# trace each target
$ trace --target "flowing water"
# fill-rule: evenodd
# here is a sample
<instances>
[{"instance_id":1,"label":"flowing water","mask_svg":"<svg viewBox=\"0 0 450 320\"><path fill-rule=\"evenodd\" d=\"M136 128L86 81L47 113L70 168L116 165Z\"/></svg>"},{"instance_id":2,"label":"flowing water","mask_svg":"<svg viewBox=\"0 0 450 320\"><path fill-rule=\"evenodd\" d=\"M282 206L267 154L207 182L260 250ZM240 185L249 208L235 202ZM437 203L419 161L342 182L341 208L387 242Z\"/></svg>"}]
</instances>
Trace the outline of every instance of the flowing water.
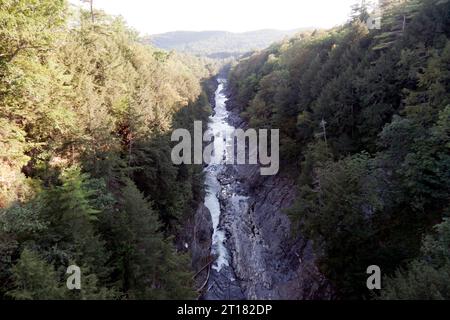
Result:
<instances>
[{"instance_id":1,"label":"flowing water","mask_svg":"<svg viewBox=\"0 0 450 320\"><path fill-rule=\"evenodd\" d=\"M238 281L235 276L231 261L230 253L226 246L226 231L221 221L227 213L223 211L221 204L221 195L223 200L224 192L228 192L220 182L220 177L224 175L227 167L226 160L232 143L231 139L231 135L235 128L228 123L229 112L225 109L227 100L225 93L226 80L222 79L218 79L219 85L215 94L215 102L214 113L210 118L208 128L209 134L214 135L214 147L211 164L205 168L205 180L206 188L205 205L209 210L211 214L214 231L212 241L212 254L217 258L212 267L210 278L207 287L207 291L204 297L206 299L244 299L241 288ZM238 205L240 201L245 201L245 198L232 192L229 198Z\"/></svg>"},{"instance_id":2,"label":"flowing water","mask_svg":"<svg viewBox=\"0 0 450 320\"><path fill-rule=\"evenodd\" d=\"M211 214L214 232L212 242L212 254L218 257L213 267L219 273L222 268L229 265L229 258L227 250L224 244L225 239L225 235L224 231L219 229L221 211L219 197L222 187L218 179L218 175L223 173L227 151L227 145L232 142L226 140L234 130L234 127L228 124L227 120L228 116L228 112L225 105L227 100L224 91L225 80L219 78L219 85L215 95L215 104L214 115L210 117L208 128L209 133L215 137L213 155L211 164L205 169L206 173L205 181L206 189L205 205L209 210Z\"/></svg>"}]
</instances>

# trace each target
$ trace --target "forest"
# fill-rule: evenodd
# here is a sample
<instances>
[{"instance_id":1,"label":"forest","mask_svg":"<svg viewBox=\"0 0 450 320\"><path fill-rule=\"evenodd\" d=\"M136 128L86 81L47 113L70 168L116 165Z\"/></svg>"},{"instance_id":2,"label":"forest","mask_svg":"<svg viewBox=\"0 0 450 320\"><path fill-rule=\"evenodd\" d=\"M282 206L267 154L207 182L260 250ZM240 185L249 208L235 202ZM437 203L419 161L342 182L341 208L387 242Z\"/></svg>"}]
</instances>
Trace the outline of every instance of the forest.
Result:
<instances>
[{"instance_id":1,"label":"forest","mask_svg":"<svg viewBox=\"0 0 450 320\"><path fill-rule=\"evenodd\" d=\"M239 58L243 54L258 50L264 49L273 43L294 35L301 30L291 30L283 31L266 29L268 30L260 30L242 33L234 33L223 31L212 31L196 32L180 31L154 35L143 38L143 42L151 44L159 48L184 52L194 55L204 56L215 59Z\"/></svg>"},{"instance_id":2,"label":"forest","mask_svg":"<svg viewBox=\"0 0 450 320\"><path fill-rule=\"evenodd\" d=\"M205 195L203 165L174 165L171 158L173 128L193 129L194 121L201 120L206 127L211 111L212 82L224 61L153 47L123 20L100 11L81 10L69 5L66 0L0 0L0 300L102 300L197 299L191 255L180 238L186 221L192 220ZM189 49L200 55L223 54L222 46L233 44L226 56L237 54L241 58L232 62L228 76L229 106L237 110L248 127L259 129L280 129L280 170L295 178L297 191L294 205L285 211L290 221L292 242L301 236L312 241L319 271L330 281L338 299L450 299L450 0L380 0L381 28L369 28L367 21L374 11L363 1L354 6L349 22L329 30L306 30L264 49L242 55L247 39L226 34L222 39L195 41ZM383 274L383 291L370 291L365 287L369 265L379 265ZM73 264L82 268L82 290L66 290L66 269ZM268 40L258 33L252 36L259 47Z\"/></svg>"},{"instance_id":3,"label":"forest","mask_svg":"<svg viewBox=\"0 0 450 320\"><path fill-rule=\"evenodd\" d=\"M175 126L189 127L196 119L205 120L211 112L203 80L210 77L215 67L200 59L180 54L166 52L140 43L137 33L126 26L123 20L98 12L74 10L63 0L0 0L0 299L176 299L197 297L193 288L190 256L176 246L177 231L184 219L192 213L201 197L203 185L201 166L174 166L170 159L170 129ZM66 268L73 263L83 271L82 290L69 291L66 287Z\"/></svg>"},{"instance_id":4,"label":"forest","mask_svg":"<svg viewBox=\"0 0 450 320\"><path fill-rule=\"evenodd\" d=\"M449 236L450 154L450 0L381 0L379 9L382 13L380 29L369 29L366 21L372 12L364 3L354 6L351 20L344 25L330 30L303 33L254 54L234 66L229 78L232 101L251 128L279 128L283 168L296 175L298 183L298 193L295 205L286 212L290 217L294 236L299 234L312 240L321 272L331 281L340 299L450 299L450 240ZM366 268L378 264L385 275L381 294L365 289Z\"/></svg>"}]
</instances>

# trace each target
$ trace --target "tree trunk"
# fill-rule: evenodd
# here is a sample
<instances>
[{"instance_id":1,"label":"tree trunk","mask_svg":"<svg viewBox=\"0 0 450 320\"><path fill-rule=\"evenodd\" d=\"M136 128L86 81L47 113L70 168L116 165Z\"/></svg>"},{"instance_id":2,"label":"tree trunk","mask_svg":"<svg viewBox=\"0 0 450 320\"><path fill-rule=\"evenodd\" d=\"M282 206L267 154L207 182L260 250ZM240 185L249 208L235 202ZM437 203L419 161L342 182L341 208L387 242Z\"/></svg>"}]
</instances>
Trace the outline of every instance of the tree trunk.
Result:
<instances>
[{"instance_id":1,"label":"tree trunk","mask_svg":"<svg viewBox=\"0 0 450 320\"><path fill-rule=\"evenodd\" d=\"M93 0L90 0L90 7L91 17L92 23L93 25L95 21L94 20L94 11L93 4Z\"/></svg>"}]
</instances>

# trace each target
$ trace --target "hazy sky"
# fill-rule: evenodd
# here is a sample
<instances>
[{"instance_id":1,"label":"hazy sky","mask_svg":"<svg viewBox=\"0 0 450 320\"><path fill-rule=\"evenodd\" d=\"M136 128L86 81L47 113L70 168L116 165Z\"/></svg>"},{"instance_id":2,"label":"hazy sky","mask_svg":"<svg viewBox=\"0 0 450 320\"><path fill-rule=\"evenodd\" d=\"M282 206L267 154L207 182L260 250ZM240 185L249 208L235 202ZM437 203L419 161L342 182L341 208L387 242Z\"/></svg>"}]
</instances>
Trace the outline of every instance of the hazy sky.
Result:
<instances>
[{"instance_id":1,"label":"hazy sky","mask_svg":"<svg viewBox=\"0 0 450 320\"><path fill-rule=\"evenodd\" d=\"M222 30L238 32L269 28L288 30L303 27L314 27L329 28L345 22L350 12L350 7L357 0L225 0L221 1L217 0L94 0L94 8L102 9L111 14L123 16L128 24L144 34L151 34L182 30L194 31L213 30ZM80 4L81 0L68 0L73 3Z\"/></svg>"}]
</instances>

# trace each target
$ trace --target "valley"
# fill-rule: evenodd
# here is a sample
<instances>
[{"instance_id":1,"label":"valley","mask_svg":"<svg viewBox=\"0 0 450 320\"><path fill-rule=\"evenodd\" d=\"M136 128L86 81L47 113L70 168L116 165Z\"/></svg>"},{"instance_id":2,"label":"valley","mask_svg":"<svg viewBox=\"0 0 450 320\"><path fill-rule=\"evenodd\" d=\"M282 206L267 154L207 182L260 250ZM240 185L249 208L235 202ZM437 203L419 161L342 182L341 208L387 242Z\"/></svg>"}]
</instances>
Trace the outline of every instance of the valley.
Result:
<instances>
[{"instance_id":1,"label":"valley","mask_svg":"<svg viewBox=\"0 0 450 320\"><path fill-rule=\"evenodd\" d=\"M135 2L86 0L0 0L0 300L202 300L343 300L450 300L450 0L401 0L357 1L352 5L344 1L283 1L257 6L234 2L235 6L178 2L177 11L164 2ZM221 31L178 31L156 34L147 30L179 30L174 26L220 26L225 20L232 30L258 30L249 26L268 25L266 29L240 33ZM197 308L184 304L180 311L184 315L212 316L215 309ZM310 16L326 27L292 29L282 26L309 25ZM378 271L377 287L368 285L368 267ZM77 271L77 285L67 285L68 269ZM109 13L119 9L131 19Z\"/></svg>"}]
</instances>

